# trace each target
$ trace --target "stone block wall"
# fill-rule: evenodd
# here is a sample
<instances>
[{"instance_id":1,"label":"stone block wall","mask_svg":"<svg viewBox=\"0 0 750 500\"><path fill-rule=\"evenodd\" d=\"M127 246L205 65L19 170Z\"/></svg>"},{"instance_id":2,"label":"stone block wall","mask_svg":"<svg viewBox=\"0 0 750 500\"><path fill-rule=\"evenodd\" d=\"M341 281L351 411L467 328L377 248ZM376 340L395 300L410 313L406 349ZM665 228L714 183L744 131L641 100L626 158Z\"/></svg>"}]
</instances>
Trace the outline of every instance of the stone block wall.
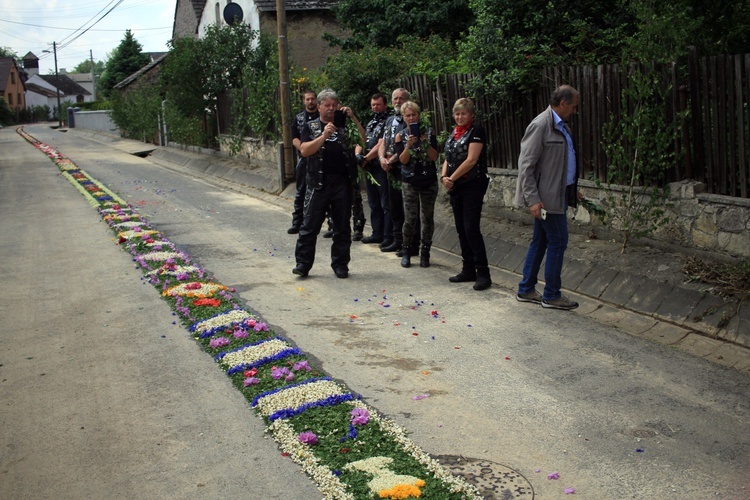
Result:
<instances>
[{"instance_id":1,"label":"stone block wall","mask_svg":"<svg viewBox=\"0 0 750 500\"><path fill-rule=\"evenodd\" d=\"M705 184L695 181L684 181L670 184L668 200L665 205L669 218L668 222L649 237L656 241L698 250L714 252L727 257L750 258L750 199L739 198L717 195L705 194ZM523 213L513 205L517 176L517 170L490 169L491 182L486 197L487 209L493 213L501 213L514 218L520 217ZM601 228L603 224L599 218L591 214L583 206L568 212L573 224L584 228L588 226ZM606 206L606 192L591 181L580 180L580 189L586 198L602 206Z\"/></svg>"},{"instance_id":2,"label":"stone block wall","mask_svg":"<svg viewBox=\"0 0 750 500\"><path fill-rule=\"evenodd\" d=\"M242 149L238 154L251 160L252 163L263 167L276 169L280 168L279 153L279 144L274 141L265 141L250 137L244 137ZM227 145L227 141L222 139L220 142L220 149L222 153L229 154L229 149Z\"/></svg>"}]
</instances>

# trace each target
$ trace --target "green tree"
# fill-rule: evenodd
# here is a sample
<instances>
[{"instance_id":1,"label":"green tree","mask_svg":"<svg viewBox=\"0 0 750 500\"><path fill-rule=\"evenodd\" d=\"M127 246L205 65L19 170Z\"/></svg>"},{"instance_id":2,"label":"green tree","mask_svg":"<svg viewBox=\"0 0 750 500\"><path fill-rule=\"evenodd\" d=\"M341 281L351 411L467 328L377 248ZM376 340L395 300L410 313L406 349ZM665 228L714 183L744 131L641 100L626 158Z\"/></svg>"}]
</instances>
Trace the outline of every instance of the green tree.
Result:
<instances>
[{"instance_id":1,"label":"green tree","mask_svg":"<svg viewBox=\"0 0 750 500\"><path fill-rule=\"evenodd\" d=\"M259 113L257 109L266 109L274 103L273 93L278 86L278 78L273 71L269 81L269 68L275 68L276 61L275 48L271 41L258 40L259 33L246 24L218 27L210 25L202 39L180 38L172 41L170 53L162 67L160 76L167 102L167 117L171 137L179 142L195 144L196 137L202 137L202 144L207 145L216 141L208 131L214 128L218 100L223 93L234 97L236 135L241 135L245 128L249 127L262 136L270 132L261 124L259 116L265 114L265 120L273 120L276 112ZM241 91L247 89L250 101L245 107L242 102ZM210 125L204 130L204 120ZM274 89L270 95L266 90L270 88Z\"/></svg>"},{"instance_id":2,"label":"green tree","mask_svg":"<svg viewBox=\"0 0 750 500\"><path fill-rule=\"evenodd\" d=\"M723 53L746 53L750 48L750 0L717 0L709 2L702 0L686 0L677 3L682 4L685 17L695 21L692 26L691 44L699 48L703 53L711 55Z\"/></svg>"},{"instance_id":3,"label":"green tree","mask_svg":"<svg viewBox=\"0 0 750 500\"><path fill-rule=\"evenodd\" d=\"M462 60L479 76L475 83L475 92L501 99L512 99L537 86L540 68L561 63L567 65L617 62L623 41L634 32L633 17L627 7L627 3L616 0L560 0L553 2L541 3L535 0L470 0L470 5L476 19L467 36L458 43Z\"/></svg>"},{"instance_id":4,"label":"green tree","mask_svg":"<svg viewBox=\"0 0 750 500\"><path fill-rule=\"evenodd\" d=\"M0 47L0 58L7 58L9 57L15 59L16 63L22 68L22 62L20 58L15 51L8 47Z\"/></svg>"},{"instance_id":5,"label":"green tree","mask_svg":"<svg viewBox=\"0 0 750 500\"><path fill-rule=\"evenodd\" d=\"M450 42L439 36L433 36L423 39L401 34L397 39L395 46L384 48L369 45L357 50L344 50L329 59L322 73L314 83L316 88L330 87L336 90L344 104L353 108L358 116L363 117L369 113L370 96L377 92L382 92L389 96L401 77L413 75L425 75L434 78L442 74L453 72L465 72L467 68L460 66L455 59L456 52Z\"/></svg>"},{"instance_id":6,"label":"green tree","mask_svg":"<svg viewBox=\"0 0 750 500\"><path fill-rule=\"evenodd\" d=\"M115 85L134 73L149 63L150 59L148 55L142 52L142 46L134 37L131 31L128 28L122 41L113 51L106 64L105 69L101 77L98 81L98 88L102 95L108 98L110 96Z\"/></svg>"},{"instance_id":7,"label":"green tree","mask_svg":"<svg viewBox=\"0 0 750 500\"><path fill-rule=\"evenodd\" d=\"M257 138L278 138L280 127L275 97L279 87L277 45L271 36L261 35L260 40L250 59L243 69L242 77L243 83L243 89L233 89L231 93L233 104L232 112L234 120L232 132L233 139L230 143L230 149L231 153L238 153L243 137L249 134Z\"/></svg>"},{"instance_id":8,"label":"green tree","mask_svg":"<svg viewBox=\"0 0 750 500\"><path fill-rule=\"evenodd\" d=\"M387 2L380 0L340 0L335 4L334 11L341 26L351 32L351 37L344 39L326 35L326 39L345 48L354 49L370 45L381 47L389 47L397 45L397 35L403 33L417 38L424 39L436 34L451 41L456 39L471 25L473 15L468 6L468 0L442 0L438 2L427 0L404 0L397 2Z\"/></svg>"},{"instance_id":9,"label":"green tree","mask_svg":"<svg viewBox=\"0 0 750 500\"><path fill-rule=\"evenodd\" d=\"M86 59L81 62L74 67L71 72L74 73L90 73L92 65L90 60ZM93 67L94 65L94 74L96 78L100 78L104 71L106 65L104 61L95 61Z\"/></svg>"}]
</instances>

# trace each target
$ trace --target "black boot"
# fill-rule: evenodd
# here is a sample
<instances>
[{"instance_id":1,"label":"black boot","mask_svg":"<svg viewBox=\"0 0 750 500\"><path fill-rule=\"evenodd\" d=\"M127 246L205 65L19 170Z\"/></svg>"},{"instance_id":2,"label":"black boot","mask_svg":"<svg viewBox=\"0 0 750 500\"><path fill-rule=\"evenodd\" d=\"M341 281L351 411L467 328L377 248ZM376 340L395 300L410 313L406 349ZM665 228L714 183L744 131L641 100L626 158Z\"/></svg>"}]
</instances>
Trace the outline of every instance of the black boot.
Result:
<instances>
[{"instance_id":1,"label":"black boot","mask_svg":"<svg viewBox=\"0 0 750 500\"><path fill-rule=\"evenodd\" d=\"M386 246L381 246L380 250L382 251L380 252L396 252L402 248L402 241L398 240L394 240L390 245Z\"/></svg>"},{"instance_id":2,"label":"black boot","mask_svg":"<svg viewBox=\"0 0 750 500\"><path fill-rule=\"evenodd\" d=\"M492 283L488 267L482 267L476 269L476 281L474 285L473 284L473 289L478 291L483 290L490 288Z\"/></svg>"},{"instance_id":3,"label":"black boot","mask_svg":"<svg viewBox=\"0 0 750 500\"><path fill-rule=\"evenodd\" d=\"M422 245L421 250L420 263L420 267L426 268L430 266L430 251L431 245Z\"/></svg>"},{"instance_id":4,"label":"black boot","mask_svg":"<svg viewBox=\"0 0 750 500\"><path fill-rule=\"evenodd\" d=\"M411 265L411 255L409 251L408 247L404 247L401 253L402 254L401 259L401 266L405 268L409 268Z\"/></svg>"},{"instance_id":5,"label":"black boot","mask_svg":"<svg viewBox=\"0 0 750 500\"><path fill-rule=\"evenodd\" d=\"M449 280L450 282L455 283L475 281L477 279L476 272L472 269L463 269L460 273L455 276L450 277Z\"/></svg>"}]
</instances>

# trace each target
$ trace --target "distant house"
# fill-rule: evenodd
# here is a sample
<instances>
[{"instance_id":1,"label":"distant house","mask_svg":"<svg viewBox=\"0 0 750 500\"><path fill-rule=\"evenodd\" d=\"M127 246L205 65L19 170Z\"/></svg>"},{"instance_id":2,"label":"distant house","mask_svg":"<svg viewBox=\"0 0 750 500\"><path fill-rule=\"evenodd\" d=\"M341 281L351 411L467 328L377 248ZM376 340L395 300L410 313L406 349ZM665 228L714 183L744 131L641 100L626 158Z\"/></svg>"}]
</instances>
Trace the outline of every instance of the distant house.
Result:
<instances>
[{"instance_id":1,"label":"distant house","mask_svg":"<svg viewBox=\"0 0 750 500\"><path fill-rule=\"evenodd\" d=\"M31 74L26 82L26 103L28 107L37 106L48 106L51 111L51 116L55 115L57 111L58 101L58 90L59 94L60 104L69 103L74 104L84 102L91 97L90 92L74 81L67 75L47 75Z\"/></svg>"},{"instance_id":2,"label":"distant house","mask_svg":"<svg viewBox=\"0 0 750 500\"><path fill-rule=\"evenodd\" d=\"M54 111L57 107L57 91L55 87L44 80L38 75L31 75L26 82L26 103L27 107L42 106L47 106L50 111L48 118L54 117ZM61 94L61 103L63 98Z\"/></svg>"},{"instance_id":3,"label":"distant house","mask_svg":"<svg viewBox=\"0 0 750 500\"><path fill-rule=\"evenodd\" d=\"M26 108L26 104L25 96L26 88L21 71L18 67L14 58L9 57L7 58L0 58L0 95L6 102L11 110L18 112Z\"/></svg>"},{"instance_id":4,"label":"distant house","mask_svg":"<svg viewBox=\"0 0 750 500\"><path fill-rule=\"evenodd\" d=\"M84 96L83 102L90 102L95 100L95 82L92 76L91 72L85 73L68 73L64 68L60 72L61 75L65 75L86 90L89 94Z\"/></svg>"},{"instance_id":5,"label":"distant house","mask_svg":"<svg viewBox=\"0 0 750 500\"><path fill-rule=\"evenodd\" d=\"M335 54L338 50L331 47L321 38L325 31L340 36L342 31L331 9L336 0L285 0L289 62L304 65L309 68L321 67L328 57ZM276 0L240 0L230 2L226 0L211 2L204 0L177 0L172 38L187 37L201 37L209 25L225 25L223 13L227 3L240 5L243 13L243 22L253 29L277 37Z\"/></svg>"},{"instance_id":6,"label":"distant house","mask_svg":"<svg viewBox=\"0 0 750 500\"><path fill-rule=\"evenodd\" d=\"M81 103L86 101L86 97L91 95L91 93L76 82L66 74L59 74L57 75L37 75L52 86L60 90L61 94L66 97L60 101L62 102Z\"/></svg>"}]
</instances>

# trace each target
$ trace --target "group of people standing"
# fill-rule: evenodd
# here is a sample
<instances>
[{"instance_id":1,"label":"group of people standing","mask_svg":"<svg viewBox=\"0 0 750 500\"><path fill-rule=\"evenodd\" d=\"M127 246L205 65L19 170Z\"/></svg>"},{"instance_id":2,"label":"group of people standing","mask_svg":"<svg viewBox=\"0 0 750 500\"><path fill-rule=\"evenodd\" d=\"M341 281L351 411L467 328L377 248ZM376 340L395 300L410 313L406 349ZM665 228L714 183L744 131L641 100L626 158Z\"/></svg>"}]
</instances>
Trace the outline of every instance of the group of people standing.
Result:
<instances>
[{"instance_id":1,"label":"group of people standing","mask_svg":"<svg viewBox=\"0 0 750 500\"><path fill-rule=\"evenodd\" d=\"M433 129L420 121L422 111L406 89L400 88L392 92L393 111L389 112L386 96L377 92L371 98L372 119L363 127L350 107L341 107L337 93L327 88L316 95L309 90L303 97L305 109L298 113L293 128L293 142L301 157L296 168L297 191L294 204L293 223L288 233L298 233L293 274L307 276L314 263L317 237L327 216L332 228L331 266L337 278L348 278L352 235L350 222L353 212L362 212L358 167L366 173L366 187L372 233L363 237L364 216L355 219L355 238L365 244L379 244L382 252L397 252L403 267L411 267L411 257L419 256L420 267L429 267L434 225L434 209L440 182L448 193L461 248L462 270L448 280L453 283L474 282L474 290L485 290L492 285L485 245L480 226L483 201L489 184L487 172L487 138L484 128L474 120L475 108L472 99L460 98L453 106L454 127L444 145L444 158L438 174L438 143ZM516 203L528 207L535 220L534 233L516 300L558 309L572 309L579 305L560 294L562 259L567 243L567 208L577 202L577 163L574 144L566 121L577 111L578 92L570 86L561 86L553 93L549 107L530 124L522 141ZM349 144L345 122L348 118L355 124L364 146ZM536 291L537 276L546 251L544 295Z\"/></svg>"}]
</instances>

